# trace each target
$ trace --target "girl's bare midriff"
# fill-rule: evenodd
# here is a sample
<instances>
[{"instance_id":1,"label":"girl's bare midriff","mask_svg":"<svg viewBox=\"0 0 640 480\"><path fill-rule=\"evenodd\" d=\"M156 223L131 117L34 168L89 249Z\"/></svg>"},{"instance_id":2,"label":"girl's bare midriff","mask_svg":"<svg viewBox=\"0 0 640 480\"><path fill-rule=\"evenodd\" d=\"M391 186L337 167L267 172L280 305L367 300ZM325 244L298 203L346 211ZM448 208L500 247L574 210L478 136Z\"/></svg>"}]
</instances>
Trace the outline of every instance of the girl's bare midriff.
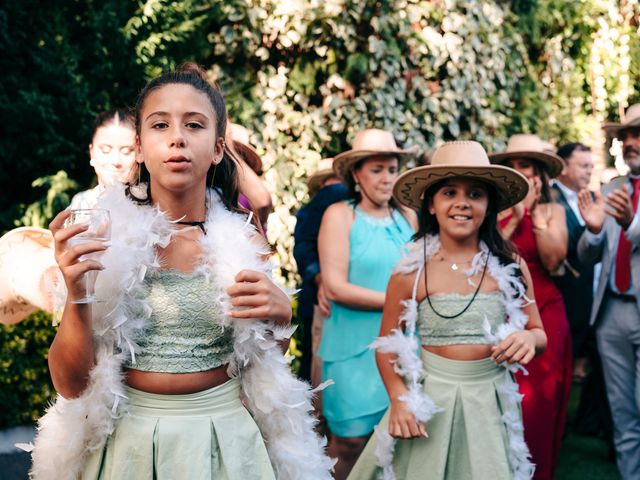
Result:
<instances>
[{"instance_id":1,"label":"girl's bare midriff","mask_svg":"<svg viewBox=\"0 0 640 480\"><path fill-rule=\"evenodd\" d=\"M431 346L423 345L422 348L429 352L443 357L448 359L466 361L479 360L490 357L492 353L492 346L487 344L480 344L478 345L458 345L436 346Z\"/></svg>"},{"instance_id":2,"label":"girl's bare midriff","mask_svg":"<svg viewBox=\"0 0 640 480\"><path fill-rule=\"evenodd\" d=\"M189 394L209 389L222 384L229 380L227 373L227 364L223 366L207 371L188 373L149 372L131 369L125 369L125 380L127 385L135 389L151 393L170 395Z\"/></svg>"}]
</instances>

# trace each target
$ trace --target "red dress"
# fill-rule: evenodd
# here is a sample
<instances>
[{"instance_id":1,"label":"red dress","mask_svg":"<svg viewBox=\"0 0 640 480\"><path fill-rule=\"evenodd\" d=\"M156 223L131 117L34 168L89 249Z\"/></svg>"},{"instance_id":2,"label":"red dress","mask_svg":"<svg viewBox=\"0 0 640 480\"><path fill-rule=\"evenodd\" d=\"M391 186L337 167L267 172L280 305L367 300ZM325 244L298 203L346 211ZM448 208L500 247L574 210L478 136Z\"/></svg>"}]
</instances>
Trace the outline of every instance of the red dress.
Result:
<instances>
[{"instance_id":1,"label":"red dress","mask_svg":"<svg viewBox=\"0 0 640 480\"><path fill-rule=\"evenodd\" d=\"M536 465L535 479L544 480L551 480L558 460L565 425L567 404L571 385L572 371L572 356L570 331L562 295L542 265L538 250L530 213L526 211L511 239L515 244L530 270L536 302L548 341L545 352L531 361L526 367L528 375L517 373L516 378L524 398L522 402L525 439ZM503 227L511 217L507 217L500 222Z\"/></svg>"}]
</instances>

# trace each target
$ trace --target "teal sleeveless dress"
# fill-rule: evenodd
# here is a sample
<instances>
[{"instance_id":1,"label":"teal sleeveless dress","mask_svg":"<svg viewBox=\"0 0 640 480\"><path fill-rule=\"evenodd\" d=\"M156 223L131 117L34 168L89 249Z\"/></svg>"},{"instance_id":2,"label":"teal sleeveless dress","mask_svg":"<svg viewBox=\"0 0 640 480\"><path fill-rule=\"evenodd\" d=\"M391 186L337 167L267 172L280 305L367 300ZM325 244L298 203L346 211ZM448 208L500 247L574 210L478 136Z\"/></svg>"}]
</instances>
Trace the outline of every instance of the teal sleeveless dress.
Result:
<instances>
[{"instance_id":1,"label":"teal sleeveless dress","mask_svg":"<svg viewBox=\"0 0 640 480\"><path fill-rule=\"evenodd\" d=\"M369 435L384 414L389 404L389 399L375 362L375 352L369 349L369 345L379 334L382 312L354 309L331 301L331 315L324 320L322 339L318 354L322 361L322 381L332 379L335 383L324 390L322 395L323 413L332 434L342 437L356 437ZM348 282L375 291L384 292L395 265L400 258L402 246L409 241L414 232L405 218L396 209L390 216L381 218L373 217L356 207L354 221L351 228Z\"/></svg>"}]
</instances>

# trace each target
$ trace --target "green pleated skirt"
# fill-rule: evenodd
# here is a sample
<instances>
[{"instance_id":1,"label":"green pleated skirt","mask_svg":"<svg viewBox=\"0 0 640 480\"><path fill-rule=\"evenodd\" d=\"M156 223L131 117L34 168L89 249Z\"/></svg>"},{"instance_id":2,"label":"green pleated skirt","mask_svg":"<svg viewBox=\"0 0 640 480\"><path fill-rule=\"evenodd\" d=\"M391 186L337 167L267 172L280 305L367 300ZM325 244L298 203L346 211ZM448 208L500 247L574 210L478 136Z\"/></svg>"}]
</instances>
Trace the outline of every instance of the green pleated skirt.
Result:
<instances>
[{"instance_id":1,"label":"green pleated skirt","mask_svg":"<svg viewBox=\"0 0 640 480\"><path fill-rule=\"evenodd\" d=\"M158 395L126 387L130 412L117 421L115 431L107 440L103 448L91 454L81 475L82 480L246 480L274 480L275 476L260 432L255 422L240 400L240 385L238 380L232 379L221 385L201 392L183 395Z\"/></svg>"},{"instance_id":2,"label":"green pleated skirt","mask_svg":"<svg viewBox=\"0 0 640 480\"><path fill-rule=\"evenodd\" d=\"M423 350L421 354L425 373L424 390L443 411L436 414L425 426L430 437L396 441L393 464L397 480L439 479L454 480L500 480L513 478L509 460L509 436L503 418L504 413L521 423L521 410L511 411L513 403L503 394L505 384L512 386L514 382L512 374L489 359L474 361L462 361L450 360ZM375 451L378 439L374 433L348 478L352 480L377 479L381 470L376 464ZM388 411L380 423L381 428L388 429Z\"/></svg>"}]
</instances>

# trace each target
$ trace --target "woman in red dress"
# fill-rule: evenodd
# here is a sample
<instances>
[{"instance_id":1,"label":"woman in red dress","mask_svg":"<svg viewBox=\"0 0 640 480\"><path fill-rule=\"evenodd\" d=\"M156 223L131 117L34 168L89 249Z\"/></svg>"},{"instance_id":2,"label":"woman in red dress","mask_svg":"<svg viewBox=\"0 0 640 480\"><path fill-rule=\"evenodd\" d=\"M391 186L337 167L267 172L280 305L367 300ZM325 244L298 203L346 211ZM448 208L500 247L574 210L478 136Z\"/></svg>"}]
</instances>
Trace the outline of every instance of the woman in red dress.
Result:
<instances>
[{"instance_id":1,"label":"woman in red dress","mask_svg":"<svg viewBox=\"0 0 640 480\"><path fill-rule=\"evenodd\" d=\"M525 438L536 466L534 479L551 480L558 460L565 425L567 404L571 385L572 359L570 331L562 296L549 274L562 267L567 251L568 236L564 208L552 201L548 181L559 174L563 166L562 159L545 148L547 144L535 135L515 135L510 138L505 152L489 156L492 162L509 166L517 170L528 178L531 184L530 194L520 203L502 213L500 222L503 237L513 240L527 264L531 273L535 298L548 340L547 350L527 365L528 375L520 373L516 376L523 398L522 406Z\"/></svg>"}]
</instances>

